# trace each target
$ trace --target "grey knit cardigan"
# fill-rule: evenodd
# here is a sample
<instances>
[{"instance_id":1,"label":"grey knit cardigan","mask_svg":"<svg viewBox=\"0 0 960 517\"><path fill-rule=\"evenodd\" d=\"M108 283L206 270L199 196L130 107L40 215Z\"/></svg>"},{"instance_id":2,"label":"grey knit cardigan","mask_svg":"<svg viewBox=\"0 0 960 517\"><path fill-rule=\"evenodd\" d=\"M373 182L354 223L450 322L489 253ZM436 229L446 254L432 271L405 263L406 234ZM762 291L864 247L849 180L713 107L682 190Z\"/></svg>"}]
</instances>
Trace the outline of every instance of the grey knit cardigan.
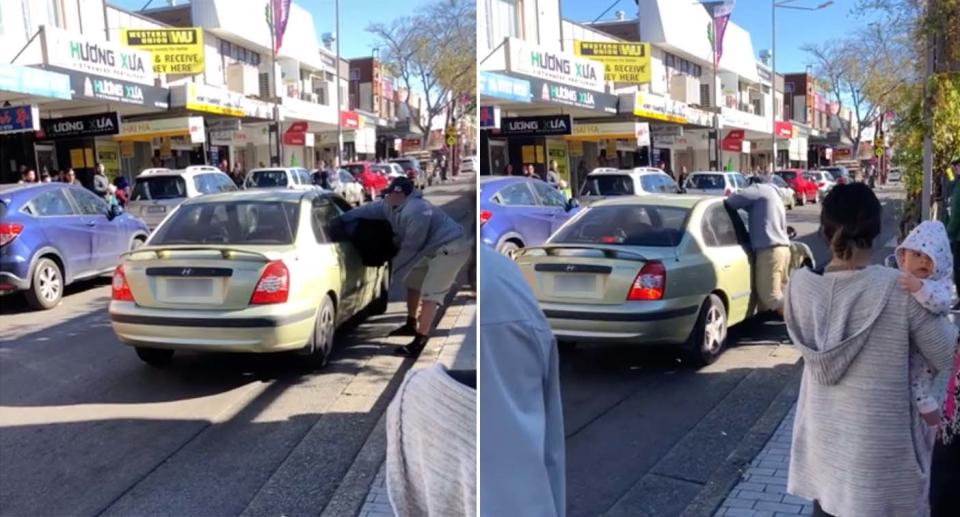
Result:
<instances>
[{"instance_id":1,"label":"grey knit cardigan","mask_svg":"<svg viewBox=\"0 0 960 517\"><path fill-rule=\"evenodd\" d=\"M476 516L476 390L462 384L448 375L443 366L439 365L409 372L388 409L386 422L387 436L386 478L389 499L396 514L401 517L424 517L428 516L471 517Z\"/></svg>"},{"instance_id":2,"label":"grey knit cardigan","mask_svg":"<svg viewBox=\"0 0 960 517\"><path fill-rule=\"evenodd\" d=\"M892 517L929 515L928 494L931 432L918 415L910 398L908 357L911 347L916 347L935 369L951 368L958 328L944 318L938 318L921 307L907 292L896 285L897 269L874 266L861 270L820 275L807 269L797 270L789 279L785 301L785 319L790 337L805 358L792 442L787 492L818 501L826 512L842 517Z\"/></svg>"}]
</instances>

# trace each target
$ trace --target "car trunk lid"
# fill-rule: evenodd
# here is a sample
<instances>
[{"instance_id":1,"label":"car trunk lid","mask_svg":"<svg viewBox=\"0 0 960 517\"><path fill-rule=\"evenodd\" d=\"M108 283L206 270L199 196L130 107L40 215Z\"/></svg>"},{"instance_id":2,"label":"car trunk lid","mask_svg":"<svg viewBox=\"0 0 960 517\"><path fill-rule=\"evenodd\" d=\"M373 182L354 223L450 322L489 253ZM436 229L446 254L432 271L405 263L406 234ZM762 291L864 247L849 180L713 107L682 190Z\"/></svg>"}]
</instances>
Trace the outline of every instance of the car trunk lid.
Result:
<instances>
[{"instance_id":1,"label":"car trunk lid","mask_svg":"<svg viewBox=\"0 0 960 517\"><path fill-rule=\"evenodd\" d=\"M125 254L123 262L124 273L136 303L142 307L211 310L233 310L246 308L263 271L269 262L293 257L295 249L291 246L280 248L271 247L269 251L254 247L190 246L150 246Z\"/></svg>"},{"instance_id":2,"label":"car trunk lid","mask_svg":"<svg viewBox=\"0 0 960 517\"><path fill-rule=\"evenodd\" d=\"M675 259L674 248L653 247L586 245L557 245L525 248L517 258L517 262L539 302L572 303L584 305L616 305L624 303L637 276L643 266L651 262L667 262Z\"/></svg>"}]
</instances>

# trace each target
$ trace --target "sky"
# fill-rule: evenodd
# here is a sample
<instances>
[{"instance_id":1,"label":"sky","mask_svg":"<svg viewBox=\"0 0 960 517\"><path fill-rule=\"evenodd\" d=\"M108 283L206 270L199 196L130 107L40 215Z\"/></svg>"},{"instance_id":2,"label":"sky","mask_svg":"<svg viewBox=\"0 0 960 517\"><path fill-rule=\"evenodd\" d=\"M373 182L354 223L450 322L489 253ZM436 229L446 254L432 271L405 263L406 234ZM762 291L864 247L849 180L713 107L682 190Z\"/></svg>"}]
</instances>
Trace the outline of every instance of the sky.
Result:
<instances>
[{"instance_id":1,"label":"sky","mask_svg":"<svg viewBox=\"0 0 960 517\"><path fill-rule=\"evenodd\" d=\"M388 24L395 19L409 15L420 6L430 3L430 0L340 0L340 41L341 53L344 58L353 58L370 56L377 39L364 29L372 22ZM294 0L295 3L307 9L312 13L317 30L317 41L322 44L321 34L328 32L335 32L335 0ZM137 11L143 8L148 0L106 0L111 4L132 11ZM153 0L150 8L166 6L169 0Z\"/></svg>"},{"instance_id":2,"label":"sky","mask_svg":"<svg viewBox=\"0 0 960 517\"><path fill-rule=\"evenodd\" d=\"M811 12L788 9L777 9L776 17L777 23L777 71L781 73L803 72L807 64L812 64L812 59L799 48L808 43L821 43L843 37L847 31L869 22L851 13L857 0L835 0L834 4L822 10ZM751 35L754 51L758 55L761 49L771 49L771 0L737 0L732 15L732 21L747 30ZM562 0L563 14L565 18L577 21L593 21L612 4L617 3L602 19L614 19L614 11L623 10L628 19L636 14L635 0ZM796 0L790 4L805 7L816 7L824 0ZM686 1L696 4L696 0L668 0L677 2Z\"/></svg>"}]
</instances>

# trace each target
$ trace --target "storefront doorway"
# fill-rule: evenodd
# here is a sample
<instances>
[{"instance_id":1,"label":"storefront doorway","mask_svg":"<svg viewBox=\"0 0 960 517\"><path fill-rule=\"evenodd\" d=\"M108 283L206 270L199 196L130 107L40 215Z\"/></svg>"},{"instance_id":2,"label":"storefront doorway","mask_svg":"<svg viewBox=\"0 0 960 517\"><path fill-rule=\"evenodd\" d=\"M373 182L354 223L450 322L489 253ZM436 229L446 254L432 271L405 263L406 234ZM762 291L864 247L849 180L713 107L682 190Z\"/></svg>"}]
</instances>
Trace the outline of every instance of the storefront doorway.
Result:
<instances>
[{"instance_id":1,"label":"storefront doorway","mask_svg":"<svg viewBox=\"0 0 960 517\"><path fill-rule=\"evenodd\" d=\"M35 145L35 156L39 177L39 173L46 169L52 176L56 177L60 169L58 165L55 145L51 144L39 144Z\"/></svg>"}]
</instances>

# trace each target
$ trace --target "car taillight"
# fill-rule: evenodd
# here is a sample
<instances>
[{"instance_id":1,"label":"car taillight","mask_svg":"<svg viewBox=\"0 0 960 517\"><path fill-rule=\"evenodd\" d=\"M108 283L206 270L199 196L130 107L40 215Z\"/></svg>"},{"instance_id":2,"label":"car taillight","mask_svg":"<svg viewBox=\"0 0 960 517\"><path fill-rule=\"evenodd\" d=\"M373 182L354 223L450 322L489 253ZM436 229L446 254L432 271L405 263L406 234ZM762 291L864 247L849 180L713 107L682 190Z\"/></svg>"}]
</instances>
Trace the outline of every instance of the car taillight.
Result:
<instances>
[{"instance_id":1,"label":"car taillight","mask_svg":"<svg viewBox=\"0 0 960 517\"><path fill-rule=\"evenodd\" d=\"M627 295L627 301L645 301L660 300L663 298L666 280L666 273L664 265L660 262L648 262L643 267L638 274Z\"/></svg>"},{"instance_id":2,"label":"car taillight","mask_svg":"<svg viewBox=\"0 0 960 517\"><path fill-rule=\"evenodd\" d=\"M284 303L287 301L289 293L289 271L282 261L277 260L268 263L262 274L252 295L249 304L265 304Z\"/></svg>"},{"instance_id":3,"label":"car taillight","mask_svg":"<svg viewBox=\"0 0 960 517\"><path fill-rule=\"evenodd\" d=\"M22 232L23 226L17 223L2 223L0 226L0 246L5 245L12 241Z\"/></svg>"},{"instance_id":4,"label":"car taillight","mask_svg":"<svg viewBox=\"0 0 960 517\"><path fill-rule=\"evenodd\" d=\"M481 210L480 215L480 224L482 225L484 224L492 218L492 212L487 210Z\"/></svg>"},{"instance_id":5,"label":"car taillight","mask_svg":"<svg viewBox=\"0 0 960 517\"><path fill-rule=\"evenodd\" d=\"M728 198L731 194L732 196L732 191L730 188L726 188L724 192L724 196Z\"/></svg>"},{"instance_id":6,"label":"car taillight","mask_svg":"<svg viewBox=\"0 0 960 517\"><path fill-rule=\"evenodd\" d=\"M113 276L112 287L112 299L116 301L134 301L131 290L130 289L124 272L123 265L118 265L115 269Z\"/></svg>"}]
</instances>

